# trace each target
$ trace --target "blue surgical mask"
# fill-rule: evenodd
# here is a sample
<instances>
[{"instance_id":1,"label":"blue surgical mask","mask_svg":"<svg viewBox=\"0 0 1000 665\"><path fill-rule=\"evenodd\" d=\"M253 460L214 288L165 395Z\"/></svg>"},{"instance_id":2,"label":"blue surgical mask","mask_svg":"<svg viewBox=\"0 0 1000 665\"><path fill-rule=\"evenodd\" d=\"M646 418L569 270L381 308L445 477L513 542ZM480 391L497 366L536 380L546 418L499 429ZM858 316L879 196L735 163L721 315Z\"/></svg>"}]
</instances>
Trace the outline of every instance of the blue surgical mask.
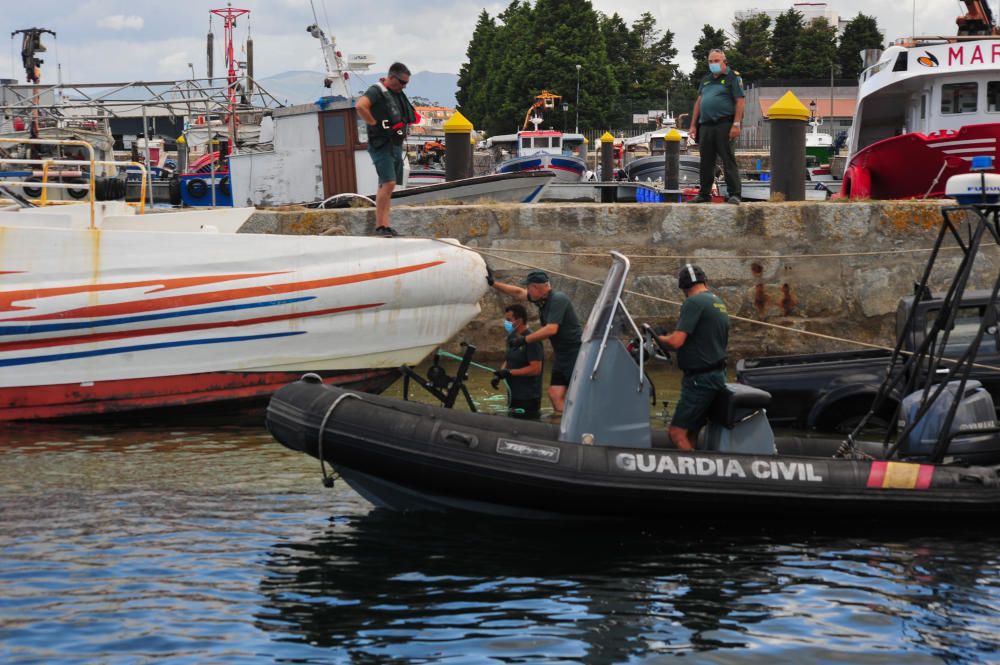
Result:
<instances>
[{"instance_id":1,"label":"blue surgical mask","mask_svg":"<svg viewBox=\"0 0 1000 665\"><path fill-rule=\"evenodd\" d=\"M712 74L717 74L721 73L722 67L721 63L709 63L709 68Z\"/></svg>"},{"instance_id":2,"label":"blue surgical mask","mask_svg":"<svg viewBox=\"0 0 1000 665\"><path fill-rule=\"evenodd\" d=\"M513 322L504 319L503 324L505 331L509 334L513 332L515 328Z\"/></svg>"}]
</instances>

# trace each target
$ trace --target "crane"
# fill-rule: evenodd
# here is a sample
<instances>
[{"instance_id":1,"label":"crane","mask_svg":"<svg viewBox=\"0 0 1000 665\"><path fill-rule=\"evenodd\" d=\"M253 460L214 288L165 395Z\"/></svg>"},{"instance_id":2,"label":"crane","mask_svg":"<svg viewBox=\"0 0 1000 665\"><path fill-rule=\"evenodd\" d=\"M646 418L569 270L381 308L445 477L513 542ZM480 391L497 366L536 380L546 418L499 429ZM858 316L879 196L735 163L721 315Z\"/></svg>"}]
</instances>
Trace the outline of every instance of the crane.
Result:
<instances>
[{"instance_id":1,"label":"crane","mask_svg":"<svg viewBox=\"0 0 1000 665\"><path fill-rule=\"evenodd\" d=\"M1000 35L988 3L981 0L964 0L967 10L966 14L957 18L958 36L985 36Z\"/></svg>"}]
</instances>

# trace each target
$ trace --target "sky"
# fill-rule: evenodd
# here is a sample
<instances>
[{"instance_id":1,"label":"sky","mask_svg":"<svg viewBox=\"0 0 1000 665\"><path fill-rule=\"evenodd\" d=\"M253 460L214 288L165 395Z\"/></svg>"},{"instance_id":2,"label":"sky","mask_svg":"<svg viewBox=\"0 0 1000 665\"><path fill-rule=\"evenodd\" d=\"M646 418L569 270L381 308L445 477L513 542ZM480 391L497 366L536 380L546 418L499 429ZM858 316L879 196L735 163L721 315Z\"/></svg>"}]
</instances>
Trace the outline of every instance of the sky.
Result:
<instances>
[{"instance_id":1,"label":"sky","mask_svg":"<svg viewBox=\"0 0 1000 665\"><path fill-rule=\"evenodd\" d=\"M56 31L58 37L43 40L48 47L42 71L42 82L56 82L60 63L63 82L113 82L139 80L170 80L190 78L192 62L196 76L205 76L209 9L226 6L216 0L0 0L5 35L18 28L41 27ZM413 71L458 73L479 13L484 9L494 17L510 3L461 0L382 0L375 2L353 0L313 0L320 24L345 55L359 53L374 55L378 70L399 59ZM237 42L243 43L248 30L254 41L255 78L261 78L292 70L324 70L318 41L306 34L305 27L314 21L310 0L235 0L234 6L252 10L248 20L239 20L236 30ZM711 0L698 3L683 1L592 0L594 8L607 14L618 12L629 24L645 11L652 13L661 28L673 30L681 69L690 70L694 64L689 54L705 23L731 30L735 10L749 7L784 10L792 6L791 0ZM924 35L955 34L955 17L964 12L964 3L956 0L838 0L827 4L848 19L860 12L875 16L888 41L912 34ZM0 49L0 77L24 81L19 36L5 49ZM212 23L216 46L216 76L224 69L221 58L222 22L216 17ZM361 81L374 82L375 72Z\"/></svg>"}]
</instances>

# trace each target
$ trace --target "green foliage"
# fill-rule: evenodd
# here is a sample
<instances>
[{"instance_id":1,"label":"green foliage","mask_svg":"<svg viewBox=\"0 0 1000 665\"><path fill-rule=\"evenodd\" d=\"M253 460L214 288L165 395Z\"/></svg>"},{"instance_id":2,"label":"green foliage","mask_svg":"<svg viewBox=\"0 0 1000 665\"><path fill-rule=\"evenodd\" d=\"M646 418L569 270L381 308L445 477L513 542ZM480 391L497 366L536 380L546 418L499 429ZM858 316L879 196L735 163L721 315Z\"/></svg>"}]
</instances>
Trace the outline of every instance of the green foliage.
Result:
<instances>
[{"instance_id":1,"label":"green foliage","mask_svg":"<svg viewBox=\"0 0 1000 665\"><path fill-rule=\"evenodd\" d=\"M848 25L838 46L835 28L820 19L805 25L801 14L792 8L777 17L772 28L770 18L762 13L734 23L732 41L723 30L705 24L691 53L696 65L690 74L679 71L673 31L659 29L653 13L645 12L629 26L617 12L608 16L594 10L590 0L514 0L494 18L484 10L480 13L459 74L457 98L460 111L478 128L492 135L519 130L536 95L544 89L561 96L569 111L564 113L560 104L545 113L543 126L573 129L578 111L580 128L609 129L631 125L631 114L664 107L680 115L690 110L696 97L698 83L707 72L707 55L712 48L725 50L730 67L740 72L746 84L776 76L784 79L829 77L832 62L844 78L856 76L861 65L860 49L881 47L884 38L873 18L859 13Z\"/></svg>"},{"instance_id":2,"label":"green foliage","mask_svg":"<svg viewBox=\"0 0 1000 665\"><path fill-rule=\"evenodd\" d=\"M771 52L771 18L765 14L758 14L746 19L740 20L734 23L735 40L727 53L727 63L729 67L739 72L745 84L757 80L768 78L771 72L770 56Z\"/></svg>"},{"instance_id":3,"label":"green foliage","mask_svg":"<svg viewBox=\"0 0 1000 665\"><path fill-rule=\"evenodd\" d=\"M776 78L781 79L800 78L801 74L798 65L798 57L800 49L804 47L802 40L802 35L804 28L803 15L794 9L790 9L776 17L771 37L771 55L772 75Z\"/></svg>"},{"instance_id":4,"label":"green foliage","mask_svg":"<svg viewBox=\"0 0 1000 665\"><path fill-rule=\"evenodd\" d=\"M799 76L804 78L823 79L829 78L832 64L836 63L837 51L837 40L836 29L823 19L814 19L803 29L802 36L803 48L799 49L798 67L800 72Z\"/></svg>"},{"instance_id":5,"label":"green foliage","mask_svg":"<svg viewBox=\"0 0 1000 665\"><path fill-rule=\"evenodd\" d=\"M481 13L460 74L457 97L462 111L475 126L492 134L513 132L520 128L527 110L541 91L546 90L562 96L562 101L570 105L570 117L575 121L577 110L577 83L579 79L579 117L582 126L607 126L612 112L612 102L618 98L618 80L615 67L608 57L602 25L589 0L537 0L534 4L525 0L515 0L494 20L485 11ZM561 106L546 113L544 126L563 127L563 112Z\"/></svg>"},{"instance_id":6,"label":"green foliage","mask_svg":"<svg viewBox=\"0 0 1000 665\"><path fill-rule=\"evenodd\" d=\"M475 30L466 52L468 60L460 69L456 97L459 109L467 118L485 118L489 105L488 66L490 53L497 30L496 23L484 9L479 16ZM471 120L475 127L477 121Z\"/></svg>"},{"instance_id":7,"label":"green foliage","mask_svg":"<svg viewBox=\"0 0 1000 665\"><path fill-rule=\"evenodd\" d=\"M882 49L885 41L884 34L880 31L874 17L865 15L859 12L845 27L837 51L837 59L840 70L840 76L847 78L857 78L861 72L862 66L861 51L867 49Z\"/></svg>"}]
</instances>

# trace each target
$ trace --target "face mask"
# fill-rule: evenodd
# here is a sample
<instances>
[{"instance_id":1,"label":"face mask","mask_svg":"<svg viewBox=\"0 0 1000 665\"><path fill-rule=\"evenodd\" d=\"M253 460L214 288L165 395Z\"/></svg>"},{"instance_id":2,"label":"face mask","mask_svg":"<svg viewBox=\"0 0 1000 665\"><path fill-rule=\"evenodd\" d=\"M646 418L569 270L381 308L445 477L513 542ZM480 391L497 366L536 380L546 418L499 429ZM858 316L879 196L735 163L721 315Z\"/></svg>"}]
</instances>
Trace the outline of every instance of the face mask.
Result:
<instances>
[{"instance_id":1,"label":"face mask","mask_svg":"<svg viewBox=\"0 0 1000 665\"><path fill-rule=\"evenodd\" d=\"M513 332L514 330L514 326L513 322L504 319L503 324L505 331L509 334Z\"/></svg>"},{"instance_id":2,"label":"face mask","mask_svg":"<svg viewBox=\"0 0 1000 665\"><path fill-rule=\"evenodd\" d=\"M722 67L720 63L709 63L709 68L712 74L716 74L721 73Z\"/></svg>"}]
</instances>

